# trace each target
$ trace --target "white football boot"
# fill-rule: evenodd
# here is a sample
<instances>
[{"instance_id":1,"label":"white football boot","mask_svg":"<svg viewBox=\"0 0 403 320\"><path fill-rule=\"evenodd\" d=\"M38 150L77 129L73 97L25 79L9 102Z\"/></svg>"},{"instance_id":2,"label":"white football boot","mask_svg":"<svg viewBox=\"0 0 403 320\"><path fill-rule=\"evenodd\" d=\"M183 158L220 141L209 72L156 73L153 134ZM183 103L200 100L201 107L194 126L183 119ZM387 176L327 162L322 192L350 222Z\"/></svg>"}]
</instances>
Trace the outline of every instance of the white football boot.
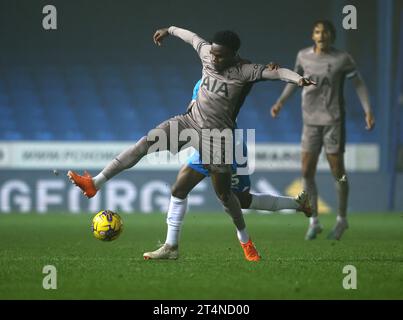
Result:
<instances>
[{"instance_id":1,"label":"white football boot","mask_svg":"<svg viewBox=\"0 0 403 320\"><path fill-rule=\"evenodd\" d=\"M319 234L323 231L323 227L321 226L319 222L315 223L310 223L306 234L305 236L305 240L312 240L316 238L318 234Z\"/></svg>"},{"instance_id":2,"label":"white football boot","mask_svg":"<svg viewBox=\"0 0 403 320\"><path fill-rule=\"evenodd\" d=\"M167 244L163 244L160 248L154 251L144 253L143 256L145 260L154 259L156 260L161 259L170 259L174 260L179 258L179 253L178 246L171 246Z\"/></svg>"}]
</instances>

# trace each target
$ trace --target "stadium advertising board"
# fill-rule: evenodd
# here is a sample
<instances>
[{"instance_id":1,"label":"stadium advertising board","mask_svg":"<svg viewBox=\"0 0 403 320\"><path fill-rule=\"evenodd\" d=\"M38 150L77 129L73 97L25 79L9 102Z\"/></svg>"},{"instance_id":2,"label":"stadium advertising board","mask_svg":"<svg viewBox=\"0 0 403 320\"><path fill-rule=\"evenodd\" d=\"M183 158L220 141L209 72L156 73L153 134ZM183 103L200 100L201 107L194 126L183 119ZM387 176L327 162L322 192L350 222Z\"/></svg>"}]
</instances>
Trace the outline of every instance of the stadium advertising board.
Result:
<instances>
[{"instance_id":1,"label":"stadium advertising board","mask_svg":"<svg viewBox=\"0 0 403 320\"><path fill-rule=\"evenodd\" d=\"M88 200L68 180L66 176L67 169L81 170L86 169L95 174L117 154L130 144L126 143L53 143L26 142L10 143L0 143L0 209L1 213L20 212L33 212L44 213L57 211L74 213L85 212L92 213L103 208L125 212L165 212L169 201L170 187L175 180L178 169L192 151L190 149L181 153L179 159L170 159L163 164L156 165L149 162L150 156L145 158L134 170L127 170L108 182L95 198ZM253 192L295 195L301 190L300 173L299 145L295 144L256 145L256 172L251 176ZM377 187L383 177L377 172L379 165L379 153L377 145L348 145L346 162L351 180L351 196L350 207L355 211L370 211L381 210L385 205L387 197ZM320 191L319 210L323 213L332 212L337 205L335 197L333 180L328 171L327 163L322 155L317 180ZM189 198L189 209L195 211L222 211L207 178L194 189ZM367 193L363 194L362 188L365 184Z\"/></svg>"},{"instance_id":2,"label":"stadium advertising board","mask_svg":"<svg viewBox=\"0 0 403 320\"><path fill-rule=\"evenodd\" d=\"M0 169L90 169L101 169L111 160L124 149L133 144L133 142L79 142L75 143L69 142L2 142L0 146ZM255 170L260 171L300 171L300 144L257 144L255 148L255 154L250 152L248 158L255 157ZM346 148L346 167L349 172L376 172L379 168L379 146L375 144L348 144ZM190 148L181 152L176 156L169 155L167 152L151 155L145 158L136 166L136 170L177 170L181 164L186 162L187 157L193 152ZM318 164L318 170L328 171L328 165L323 153Z\"/></svg>"}]
</instances>

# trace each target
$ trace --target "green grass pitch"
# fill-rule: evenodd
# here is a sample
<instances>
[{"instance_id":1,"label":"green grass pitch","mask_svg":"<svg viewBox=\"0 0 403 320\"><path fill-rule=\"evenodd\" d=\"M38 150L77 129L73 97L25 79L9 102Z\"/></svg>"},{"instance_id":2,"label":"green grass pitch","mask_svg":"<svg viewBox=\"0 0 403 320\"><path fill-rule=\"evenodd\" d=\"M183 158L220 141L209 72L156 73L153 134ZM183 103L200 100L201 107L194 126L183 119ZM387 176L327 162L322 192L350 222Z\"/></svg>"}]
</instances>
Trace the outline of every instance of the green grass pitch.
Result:
<instances>
[{"instance_id":1,"label":"green grass pitch","mask_svg":"<svg viewBox=\"0 0 403 320\"><path fill-rule=\"evenodd\" d=\"M276 214L269 215L249 214L245 216L249 232L263 258L261 262L253 263L245 261L232 224L228 216L224 213L210 214L196 214L188 213L182 231L179 261L143 261L142 253L156 248L158 241L165 241L165 214L140 214L122 215L125 229L119 239L113 242L102 242L94 238L90 231L91 215L56 214L0 214L0 299L264 299L403 299L403 216L399 214L350 214L350 227L341 241L326 240L326 235L335 222L335 215L322 216L321 221L325 228L324 232L314 241L303 240L308 220L301 214L284 215ZM54 265L57 269L57 290L43 290L42 281L45 276L42 272L44 265ZM346 265L355 265L357 272L357 289L345 290L342 285L345 275L342 268Z\"/></svg>"}]
</instances>

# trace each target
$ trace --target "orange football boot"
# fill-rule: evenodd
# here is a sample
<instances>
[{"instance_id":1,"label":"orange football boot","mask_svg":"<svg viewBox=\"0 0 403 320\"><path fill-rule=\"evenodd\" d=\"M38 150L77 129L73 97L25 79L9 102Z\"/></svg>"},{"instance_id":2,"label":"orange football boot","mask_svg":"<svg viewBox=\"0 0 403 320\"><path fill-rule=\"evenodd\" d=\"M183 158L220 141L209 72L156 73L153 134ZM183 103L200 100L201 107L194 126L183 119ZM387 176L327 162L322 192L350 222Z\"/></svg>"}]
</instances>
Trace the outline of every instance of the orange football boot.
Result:
<instances>
[{"instance_id":1,"label":"orange football boot","mask_svg":"<svg viewBox=\"0 0 403 320\"><path fill-rule=\"evenodd\" d=\"M259 261L261 258L253 242L252 242L250 238L248 242L244 244L241 242L240 241L242 248L243 248L246 260L251 261Z\"/></svg>"},{"instance_id":2,"label":"orange football boot","mask_svg":"<svg viewBox=\"0 0 403 320\"><path fill-rule=\"evenodd\" d=\"M73 171L69 170L67 174L68 177L72 183L79 187L87 198L91 198L95 196L97 192L97 190L93 182L92 177L87 171L85 171L83 176L80 175Z\"/></svg>"}]
</instances>

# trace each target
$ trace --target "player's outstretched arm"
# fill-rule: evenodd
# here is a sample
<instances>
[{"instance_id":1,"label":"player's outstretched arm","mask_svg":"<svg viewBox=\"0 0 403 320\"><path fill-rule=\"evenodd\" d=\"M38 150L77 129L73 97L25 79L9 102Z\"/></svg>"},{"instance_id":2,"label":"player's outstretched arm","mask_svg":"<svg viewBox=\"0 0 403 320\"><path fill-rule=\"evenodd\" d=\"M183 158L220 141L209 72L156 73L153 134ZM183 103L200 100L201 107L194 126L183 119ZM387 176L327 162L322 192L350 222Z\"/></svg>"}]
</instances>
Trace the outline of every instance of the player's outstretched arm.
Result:
<instances>
[{"instance_id":1,"label":"player's outstretched arm","mask_svg":"<svg viewBox=\"0 0 403 320\"><path fill-rule=\"evenodd\" d=\"M266 69L263 71L262 76L265 79L276 80L280 80L284 81L289 82L286 86L282 94L278 100L271 108L271 114L273 118L277 117L284 103L293 93L297 87L297 86L301 86L316 85L316 83L309 79L305 78L301 76L297 73L288 69L284 68L279 68L275 70Z\"/></svg>"},{"instance_id":2,"label":"player's outstretched arm","mask_svg":"<svg viewBox=\"0 0 403 320\"><path fill-rule=\"evenodd\" d=\"M172 27L166 28L158 29L155 33L153 37L154 43L159 46L163 45L162 44L163 39L165 39L168 35L172 35L177 37L190 44L197 50L197 46L202 42L205 43L206 41L204 40L196 34L188 30L180 28L174 26L170 26Z\"/></svg>"},{"instance_id":3,"label":"player's outstretched arm","mask_svg":"<svg viewBox=\"0 0 403 320\"><path fill-rule=\"evenodd\" d=\"M268 68L264 69L262 74L262 78L268 80L280 80L291 83L296 84L299 86L304 86L315 85L317 84L313 81L307 78L305 78L301 76L297 73L291 70L285 68L271 69Z\"/></svg>"},{"instance_id":4,"label":"player's outstretched arm","mask_svg":"<svg viewBox=\"0 0 403 320\"><path fill-rule=\"evenodd\" d=\"M356 76L352 78L352 81L365 113L365 117L366 127L367 130L372 130L375 124L375 120L370 103L369 94L366 86L364 81L359 73L358 72Z\"/></svg>"}]
</instances>

